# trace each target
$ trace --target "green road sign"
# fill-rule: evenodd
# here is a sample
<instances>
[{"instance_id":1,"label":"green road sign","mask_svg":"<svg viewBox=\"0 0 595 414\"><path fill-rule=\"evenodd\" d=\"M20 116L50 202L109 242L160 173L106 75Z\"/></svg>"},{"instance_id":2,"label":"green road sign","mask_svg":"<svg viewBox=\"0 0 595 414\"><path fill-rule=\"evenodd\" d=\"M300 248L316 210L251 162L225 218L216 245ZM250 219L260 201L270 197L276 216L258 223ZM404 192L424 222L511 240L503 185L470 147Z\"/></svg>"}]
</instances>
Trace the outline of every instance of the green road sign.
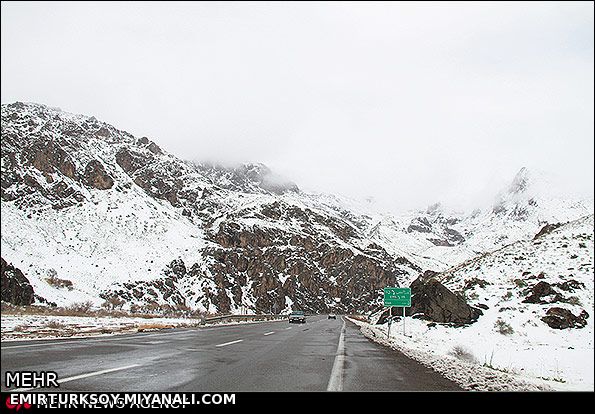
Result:
<instances>
[{"instance_id":1,"label":"green road sign","mask_svg":"<svg viewBox=\"0 0 595 414\"><path fill-rule=\"evenodd\" d=\"M411 288L402 288L388 287L384 289L384 306L410 307L411 307Z\"/></svg>"}]
</instances>

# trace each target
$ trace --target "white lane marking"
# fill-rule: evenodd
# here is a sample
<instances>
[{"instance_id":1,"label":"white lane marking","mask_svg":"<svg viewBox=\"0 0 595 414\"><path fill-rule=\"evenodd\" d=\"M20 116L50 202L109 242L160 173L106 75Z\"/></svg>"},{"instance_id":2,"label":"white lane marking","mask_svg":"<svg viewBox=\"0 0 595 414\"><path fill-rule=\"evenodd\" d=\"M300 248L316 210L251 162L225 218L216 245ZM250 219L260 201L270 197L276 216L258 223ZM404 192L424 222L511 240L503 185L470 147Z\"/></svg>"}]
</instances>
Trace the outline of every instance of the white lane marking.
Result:
<instances>
[{"instance_id":1,"label":"white lane marking","mask_svg":"<svg viewBox=\"0 0 595 414\"><path fill-rule=\"evenodd\" d=\"M346 326L344 318L342 316L343 323L340 336L336 354L331 374L327 388L327 391L342 391L343 387L343 377L345 354L344 338L345 334L345 326Z\"/></svg>"},{"instance_id":2,"label":"white lane marking","mask_svg":"<svg viewBox=\"0 0 595 414\"><path fill-rule=\"evenodd\" d=\"M263 335L266 336L276 333L273 331L269 332L268 332Z\"/></svg>"},{"instance_id":3,"label":"white lane marking","mask_svg":"<svg viewBox=\"0 0 595 414\"><path fill-rule=\"evenodd\" d=\"M90 377L109 373L123 370L128 369L139 366L139 364L133 364L131 365L108 369L94 372L83 374L78 375L57 380L58 383L60 384L76 380ZM17 388L19 389L10 390L10 392L21 392L31 390L36 388Z\"/></svg>"},{"instance_id":4,"label":"white lane marking","mask_svg":"<svg viewBox=\"0 0 595 414\"><path fill-rule=\"evenodd\" d=\"M216 345L216 347L222 347L233 344L238 343L243 341L243 339L239 339L239 340L232 341L225 343Z\"/></svg>"},{"instance_id":5,"label":"white lane marking","mask_svg":"<svg viewBox=\"0 0 595 414\"><path fill-rule=\"evenodd\" d=\"M285 330L293 329L291 328L293 327L289 327L285 328Z\"/></svg>"}]
</instances>

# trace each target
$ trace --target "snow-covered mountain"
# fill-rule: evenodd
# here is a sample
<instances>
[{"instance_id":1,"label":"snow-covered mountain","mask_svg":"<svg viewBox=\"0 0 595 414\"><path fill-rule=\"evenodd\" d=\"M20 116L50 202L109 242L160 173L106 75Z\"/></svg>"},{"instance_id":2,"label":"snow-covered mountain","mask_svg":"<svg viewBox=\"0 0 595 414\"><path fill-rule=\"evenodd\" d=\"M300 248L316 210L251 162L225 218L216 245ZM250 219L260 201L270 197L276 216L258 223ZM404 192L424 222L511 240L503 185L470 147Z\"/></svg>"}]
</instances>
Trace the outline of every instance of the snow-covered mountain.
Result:
<instances>
[{"instance_id":1,"label":"snow-covered mountain","mask_svg":"<svg viewBox=\"0 0 595 414\"><path fill-rule=\"evenodd\" d=\"M2 257L25 273L39 296L61 305L88 299L98 303L115 296L125 300L126 304L186 306L210 312L275 311L298 307L307 310L364 310L377 300L379 289L411 277L421 269L403 257L391 255L364 237L366 222L341 208L330 208L313 196L302 193L295 184L279 179L263 165L248 165L232 168L183 161L166 152L146 137L138 138L92 117L70 114L58 109L36 104L16 103L2 106ZM73 282L68 289L50 281L56 278Z\"/></svg>"},{"instance_id":2,"label":"snow-covered mountain","mask_svg":"<svg viewBox=\"0 0 595 414\"><path fill-rule=\"evenodd\" d=\"M467 213L451 212L438 204L424 210L397 215L376 212L367 204L333 195L306 193L295 184L277 176L261 163L232 167L179 160L146 137L139 138L89 116L76 115L42 105L18 103L2 105L2 175L1 180L2 232L2 257L27 275L37 295L60 305L91 299L96 304L117 298L129 306L181 306L212 312L277 311L299 308L310 311L339 311L364 312L376 305L383 286L409 284L423 269L442 271L474 257L534 236L545 224L574 220L593 212L593 201L547 198L534 193L530 173L522 169L509 187L498 194L492 208Z\"/></svg>"},{"instance_id":3,"label":"snow-covered mountain","mask_svg":"<svg viewBox=\"0 0 595 414\"><path fill-rule=\"evenodd\" d=\"M526 168L522 168L513 179L508 187L496 193L492 206L482 209L478 208L470 213L451 211L437 203L424 210L398 216L387 214L375 216L368 237L387 249L389 253L403 255L421 267L437 271L442 271L484 253L490 252L517 241L531 239L545 224L563 223L578 219L593 213L594 206L592 198L571 198L548 194L541 189L548 184L540 177L534 177Z\"/></svg>"}]
</instances>

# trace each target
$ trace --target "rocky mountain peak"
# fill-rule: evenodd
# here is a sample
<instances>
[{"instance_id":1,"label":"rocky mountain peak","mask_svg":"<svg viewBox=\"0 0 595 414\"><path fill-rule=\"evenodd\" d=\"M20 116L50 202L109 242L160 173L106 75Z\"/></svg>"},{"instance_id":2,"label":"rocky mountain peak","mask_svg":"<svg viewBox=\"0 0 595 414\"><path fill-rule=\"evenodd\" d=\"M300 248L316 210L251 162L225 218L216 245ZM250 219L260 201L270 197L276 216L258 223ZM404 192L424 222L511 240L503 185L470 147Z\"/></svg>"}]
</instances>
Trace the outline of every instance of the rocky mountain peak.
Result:
<instances>
[{"instance_id":1,"label":"rocky mountain peak","mask_svg":"<svg viewBox=\"0 0 595 414\"><path fill-rule=\"evenodd\" d=\"M434 214L438 214L442 213L443 207L442 209L442 205L439 201L428 206L426 210L426 214L430 214L430 215Z\"/></svg>"},{"instance_id":2,"label":"rocky mountain peak","mask_svg":"<svg viewBox=\"0 0 595 414\"><path fill-rule=\"evenodd\" d=\"M513 179L507 191L512 194L518 194L526 191L530 185L531 179L531 175L529 171L526 167L522 167L517 173Z\"/></svg>"},{"instance_id":3,"label":"rocky mountain peak","mask_svg":"<svg viewBox=\"0 0 595 414\"><path fill-rule=\"evenodd\" d=\"M294 183L273 172L265 165L261 163L250 163L233 166L227 166L222 164L207 162L196 162L192 164L211 179L216 186L229 190L255 193L264 192L279 195L289 192L299 192L298 186Z\"/></svg>"},{"instance_id":4,"label":"rocky mountain peak","mask_svg":"<svg viewBox=\"0 0 595 414\"><path fill-rule=\"evenodd\" d=\"M506 189L499 193L495 200L492 211L495 215L506 215L516 220L524 220L528 218L533 210L537 207L538 203L534 193L532 176L527 168L523 167L517 173L510 184Z\"/></svg>"}]
</instances>

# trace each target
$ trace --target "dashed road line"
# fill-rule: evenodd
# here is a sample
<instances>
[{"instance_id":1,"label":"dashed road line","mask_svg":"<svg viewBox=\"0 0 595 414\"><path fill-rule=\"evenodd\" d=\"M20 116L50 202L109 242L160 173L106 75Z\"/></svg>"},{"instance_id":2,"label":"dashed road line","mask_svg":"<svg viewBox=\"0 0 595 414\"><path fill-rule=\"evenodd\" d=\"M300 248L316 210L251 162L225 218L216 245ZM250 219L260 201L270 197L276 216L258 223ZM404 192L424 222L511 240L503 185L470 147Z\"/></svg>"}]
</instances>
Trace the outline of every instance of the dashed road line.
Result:
<instances>
[{"instance_id":1,"label":"dashed road line","mask_svg":"<svg viewBox=\"0 0 595 414\"><path fill-rule=\"evenodd\" d=\"M216 345L216 347L222 347L238 343L243 341L243 339L239 339L239 340L232 341Z\"/></svg>"},{"instance_id":2,"label":"dashed road line","mask_svg":"<svg viewBox=\"0 0 595 414\"><path fill-rule=\"evenodd\" d=\"M273 331L265 333L264 332L264 336L267 336L276 333Z\"/></svg>"}]
</instances>

